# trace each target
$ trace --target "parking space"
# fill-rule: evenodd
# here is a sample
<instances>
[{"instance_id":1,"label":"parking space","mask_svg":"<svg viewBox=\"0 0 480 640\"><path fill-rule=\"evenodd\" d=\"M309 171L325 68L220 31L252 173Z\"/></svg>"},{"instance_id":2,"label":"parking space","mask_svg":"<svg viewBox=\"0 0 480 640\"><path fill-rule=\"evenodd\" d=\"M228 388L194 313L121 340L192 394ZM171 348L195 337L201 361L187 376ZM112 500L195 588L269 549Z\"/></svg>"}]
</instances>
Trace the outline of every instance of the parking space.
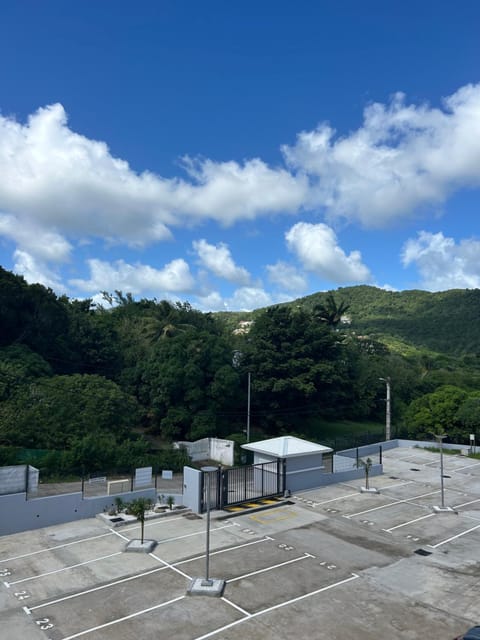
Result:
<instances>
[{"instance_id":1,"label":"parking space","mask_svg":"<svg viewBox=\"0 0 480 640\"><path fill-rule=\"evenodd\" d=\"M370 479L380 493L360 493L361 481L325 487L293 496L290 504L224 519L219 512L211 515L209 575L227 581L223 597L213 598L186 595L191 578L205 576L205 519L175 514L145 523L145 537L158 543L152 553L125 553L125 543L141 535L137 523L114 529L95 519L0 538L0 607L4 637L28 640L125 640L140 636L145 640L170 637L180 640L260 638L267 640L295 635L320 637L364 639L390 637L410 639L422 636L421 628L440 640L449 640L476 621L476 585L480 563L480 464L462 457L445 460L445 499L455 510L437 515L432 508L440 503L438 454L410 449L385 453L383 476ZM463 599L445 597L452 589L458 591L464 587ZM434 598L443 597L440 611Z\"/></svg>"}]
</instances>

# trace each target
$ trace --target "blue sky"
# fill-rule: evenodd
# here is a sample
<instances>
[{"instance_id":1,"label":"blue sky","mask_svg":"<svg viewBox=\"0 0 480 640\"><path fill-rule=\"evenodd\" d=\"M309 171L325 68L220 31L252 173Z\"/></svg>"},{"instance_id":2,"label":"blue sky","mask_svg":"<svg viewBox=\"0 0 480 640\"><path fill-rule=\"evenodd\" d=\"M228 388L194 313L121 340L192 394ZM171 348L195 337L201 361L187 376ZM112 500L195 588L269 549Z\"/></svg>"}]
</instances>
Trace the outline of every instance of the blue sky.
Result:
<instances>
[{"instance_id":1,"label":"blue sky","mask_svg":"<svg viewBox=\"0 0 480 640\"><path fill-rule=\"evenodd\" d=\"M3 1L0 37L0 265L69 297L99 299L99 292L121 290L139 297L187 301L203 311L251 309L338 287L366 284L398 290L419 288L432 291L480 287L480 37L480 4L476 0L423 2L262 0L235 2L86 0L82 2L9 0Z\"/></svg>"}]
</instances>

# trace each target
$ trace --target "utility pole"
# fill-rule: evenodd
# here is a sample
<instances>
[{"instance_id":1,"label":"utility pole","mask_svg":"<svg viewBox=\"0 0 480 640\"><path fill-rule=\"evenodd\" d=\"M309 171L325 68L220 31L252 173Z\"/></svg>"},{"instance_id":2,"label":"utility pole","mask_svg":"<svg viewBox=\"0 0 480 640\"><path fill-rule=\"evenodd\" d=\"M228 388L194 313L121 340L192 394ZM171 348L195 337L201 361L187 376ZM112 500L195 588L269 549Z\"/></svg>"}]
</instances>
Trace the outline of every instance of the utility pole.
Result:
<instances>
[{"instance_id":1,"label":"utility pole","mask_svg":"<svg viewBox=\"0 0 480 640\"><path fill-rule=\"evenodd\" d=\"M380 378L378 379L386 383L386 423L385 440L387 441L391 439L391 381L389 376L385 378Z\"/></svg>"},{"instance_id":2,"label":"utility pole","mask_svg":"<svg viewBox=\"0 0 480 640\"><path fill-rule=\"evenodd\" d=\"M251 394L251 372L248 372L248 379L247 402L247 422L246 435L247 443L251 442L250 441L250 416Z\"/></svg>"}]
</instances>

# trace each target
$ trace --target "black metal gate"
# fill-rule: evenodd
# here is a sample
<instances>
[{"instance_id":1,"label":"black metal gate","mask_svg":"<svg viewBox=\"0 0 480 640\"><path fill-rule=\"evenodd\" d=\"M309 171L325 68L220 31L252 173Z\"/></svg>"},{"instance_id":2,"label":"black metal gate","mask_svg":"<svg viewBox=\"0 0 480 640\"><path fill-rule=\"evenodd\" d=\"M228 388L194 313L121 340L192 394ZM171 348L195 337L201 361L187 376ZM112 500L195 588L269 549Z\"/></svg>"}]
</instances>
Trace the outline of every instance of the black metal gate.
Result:
<instances>
[{"instance_id":1,"label":"black metal gate","mask_svg":"<svg viewBox=\"0 0 480 640\"><path fill-rule=\"evenodd\" d=\"M261 498L273 497L283 495L285 491L285 460L279 459L274 461L225 469L220 468L215 472L210 472L208 482L205 473L203 474L202 511L206 510L208 498L211 509L223 509L227 507L252 501Z\"/></svg>"}]
</instances>

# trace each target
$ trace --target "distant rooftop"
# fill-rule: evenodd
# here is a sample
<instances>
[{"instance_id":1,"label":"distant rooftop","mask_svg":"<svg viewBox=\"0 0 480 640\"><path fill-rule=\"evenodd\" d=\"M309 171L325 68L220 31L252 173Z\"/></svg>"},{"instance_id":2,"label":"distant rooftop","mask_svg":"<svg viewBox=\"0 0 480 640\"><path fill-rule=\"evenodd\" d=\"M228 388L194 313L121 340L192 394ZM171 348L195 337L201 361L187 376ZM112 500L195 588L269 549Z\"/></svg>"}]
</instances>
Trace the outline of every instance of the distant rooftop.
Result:
<instances>
[{"instance_id":1,"label":"distant rooftop","mask_svg":"<svg viewBox=\"0 0 480 640\"><path fill-rule=\"evenodd\" d=\"M333 452L332 448L292 436L283 436L275 438L268 439L248 444L241 445L243 449L249 450L258 453L262 453L282 458L299 456L316 453L324 453Z\"/></svg>"}]
</instances>

